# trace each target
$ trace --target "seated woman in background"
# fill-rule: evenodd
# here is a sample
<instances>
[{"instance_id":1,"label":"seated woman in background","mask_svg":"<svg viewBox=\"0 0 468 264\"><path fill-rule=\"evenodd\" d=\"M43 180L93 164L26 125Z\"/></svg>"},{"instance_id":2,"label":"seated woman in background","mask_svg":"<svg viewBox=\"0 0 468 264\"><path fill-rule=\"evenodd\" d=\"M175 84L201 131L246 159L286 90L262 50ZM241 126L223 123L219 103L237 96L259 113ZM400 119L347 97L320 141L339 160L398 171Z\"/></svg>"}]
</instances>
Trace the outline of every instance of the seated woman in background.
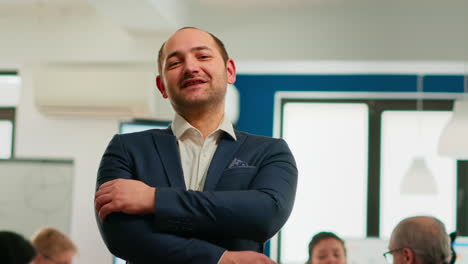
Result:
<instances>
[{"instance_id":1,"label":"seated woman in background","mask_svg":"<svg viewBox=\"0 0 468 264\"><path fill-rule=\"evenodd\" d=\"M343 240L333 233L329 232L320 232L315 235L312 239L309 244L309 258L306 264L346 264L346 251L345 244Z\"/></svg>"},{"instance_id":2,"label":"seated woman in background","mask_svg":"<svg viewBox=\"0 0 468 264\"><path fill-rule=\"evenodd\" d=\"M38 264L59 263L68 264L72 263L72 260L77 253L77 249L73 242L62 232L54 228L49 227L45 227L38 230L33 236L31 240L33 245L37 249L38 254L33 263Z\"/></svg>"}]
</instances>

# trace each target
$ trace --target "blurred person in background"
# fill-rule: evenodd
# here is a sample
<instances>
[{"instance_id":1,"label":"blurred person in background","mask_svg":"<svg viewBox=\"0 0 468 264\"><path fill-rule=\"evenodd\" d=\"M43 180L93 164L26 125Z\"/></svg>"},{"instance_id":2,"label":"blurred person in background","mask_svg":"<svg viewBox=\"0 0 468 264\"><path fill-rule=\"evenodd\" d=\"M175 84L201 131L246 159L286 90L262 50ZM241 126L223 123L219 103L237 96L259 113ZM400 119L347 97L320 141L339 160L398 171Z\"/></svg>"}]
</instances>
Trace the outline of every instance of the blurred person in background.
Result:
<instances>
[{"instance_id":1,"label":"blurred person in background","mask_svg":"<svg viewBox=\"0 0 468 264\"><path fill-rule=\"evenodd\" d=\"M30 242L21 235L17 233L10 231L0 231L0 263L9 264L29 264L33 260L36 255L36 251Z\"/></svg>"},{"instance_id":2,"label":"blurred person in background","mask_svg":"<svg viewBox=\"0 0 468 264\"><path fill-rule=\"evenodd\" d=\"M442 222L436 218L431 216L417 216L404 219L394 228L388 247L389 251L383 254L388 264L443 264L447 263L452 259L452 255L450 239Z\"/></svg>"},{"instance_id":3,"label":"blurred person in background","mask_svg":"<svg viewBox=\"0 0 468 264\"><path fill-rule=\"evenodd\" d=\"M33 245L36 249L38 253L36 258L33 263L36 264L71 264L73 259L77 254L77 249L75 245L65 234L58 230L54 228L50 227L45 227L40 229L33 235L31 240Z\"/></svg>"},{"instance_id":4,"label":"blurred person in background","mask_svg":"<svg viewBox=\"0 0 468 264\"><path fill-rule=\"evenodd\" d=\"M309 258L306 264L346 264L346 250L344 240L339 237L335 234L331 232L318 232L312 239L309 244L308 250Z\"/></svg>"}]
</instances>

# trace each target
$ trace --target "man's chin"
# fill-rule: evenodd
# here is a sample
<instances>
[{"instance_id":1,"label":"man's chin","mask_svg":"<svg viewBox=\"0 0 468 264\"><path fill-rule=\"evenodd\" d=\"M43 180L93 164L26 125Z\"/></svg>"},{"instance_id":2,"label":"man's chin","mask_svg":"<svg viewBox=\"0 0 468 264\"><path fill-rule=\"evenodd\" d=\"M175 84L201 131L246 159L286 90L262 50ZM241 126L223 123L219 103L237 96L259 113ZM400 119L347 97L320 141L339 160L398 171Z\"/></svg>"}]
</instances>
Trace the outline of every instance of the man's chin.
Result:
<instances>
[{"instance_id":1,"label":"man's chin","mask_svg":"<svg viewBox=\"0 0 468 264\"><path fill-rule=\"evenodd\" d=\"M209 107L213 108L214 107L222 102L222 100L216 100L213 98L203 98L197 97L199 98L184 98L184 100L181 100L177 102L178 105L186 109L193 109L200 108Z\"/></svg>"},{"instance_id":2,"label":"man's chin","mask_svg":"<svg viewBox=\"0 0 468 264\"><path fill-rule=\"evenodd\" d=\"M205 98L186 98L183 100L181 100L177 102L178 105L183 107L185 108L189 108L202 107L210 104L210 100L209 100Z\"/></svg>"}]
</instances>

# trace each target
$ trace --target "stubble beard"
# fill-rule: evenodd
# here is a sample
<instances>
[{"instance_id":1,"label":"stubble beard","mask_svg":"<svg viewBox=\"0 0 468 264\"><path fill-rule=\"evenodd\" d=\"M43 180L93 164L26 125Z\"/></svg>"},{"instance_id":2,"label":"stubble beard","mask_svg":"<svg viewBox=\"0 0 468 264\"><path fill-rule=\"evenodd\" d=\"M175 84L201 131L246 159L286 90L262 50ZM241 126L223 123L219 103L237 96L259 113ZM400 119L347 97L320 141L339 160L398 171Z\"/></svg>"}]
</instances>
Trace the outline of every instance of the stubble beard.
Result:
<instances>
[{"instance_id":1,"label":"stubble beard","mask_svg":"<svg viewBox=\"0 0 468 264\"><path fill-rule=\"evenodd\" d=\"M176 97L171 100L171 103L176 112L181 113L190 113L199 112L212 111L218 108L222 104L223 104L226 93L227 87L224 90L212 88L208 90L201 96L197 95L194 99L192 96L185 96L181 95Z\"/></svg>"}]
</instances>

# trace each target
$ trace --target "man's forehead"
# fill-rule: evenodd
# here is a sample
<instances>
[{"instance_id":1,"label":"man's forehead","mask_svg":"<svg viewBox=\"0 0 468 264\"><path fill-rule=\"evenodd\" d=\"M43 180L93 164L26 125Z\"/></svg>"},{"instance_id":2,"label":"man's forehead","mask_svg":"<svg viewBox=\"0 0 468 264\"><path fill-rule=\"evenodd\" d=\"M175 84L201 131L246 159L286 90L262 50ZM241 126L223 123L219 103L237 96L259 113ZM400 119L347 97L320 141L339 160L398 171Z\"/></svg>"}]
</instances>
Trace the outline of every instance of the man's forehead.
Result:
<instances>
[{"instance_id":1,"label":"man's forehead","mask_svg":"<svg viewBox=\"0 0 468 264\"><path fill-rule=\"evenodd\" d=\"M204 46L210 48L215 47L215 43L213 39L210 34L202 30L191 28L182 29L177 31L167 40L163 50L166 55L171 52L177 51L179 49L183 49L185 48L190 49L195 47Z\"/></svg>"}]
</instances>

